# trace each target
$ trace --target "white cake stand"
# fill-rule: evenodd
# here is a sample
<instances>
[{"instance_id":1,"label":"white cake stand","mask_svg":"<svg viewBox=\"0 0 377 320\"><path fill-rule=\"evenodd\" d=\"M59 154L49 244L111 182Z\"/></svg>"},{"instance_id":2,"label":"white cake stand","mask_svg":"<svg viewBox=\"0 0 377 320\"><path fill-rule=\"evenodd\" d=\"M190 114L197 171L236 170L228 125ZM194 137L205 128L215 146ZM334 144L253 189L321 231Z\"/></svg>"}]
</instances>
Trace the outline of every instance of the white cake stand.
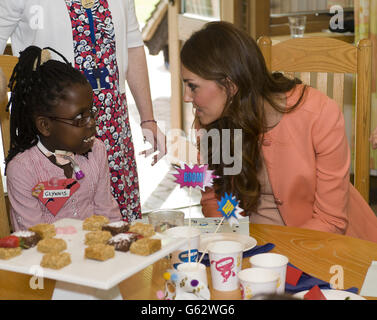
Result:
<instances>
[{"instance_id":1,"label":"white cake stand","mask_svg":"<svg viewBox=\"0 0 377 320\"><path fill-rule=\"evenodd\" d=\"M118 285L108 290L104 290L85 286L75 284L61 281L56 281L56 283L52 298L52 300L123 300L123 299L120 293Z\"/></svg>"}]
</instances>

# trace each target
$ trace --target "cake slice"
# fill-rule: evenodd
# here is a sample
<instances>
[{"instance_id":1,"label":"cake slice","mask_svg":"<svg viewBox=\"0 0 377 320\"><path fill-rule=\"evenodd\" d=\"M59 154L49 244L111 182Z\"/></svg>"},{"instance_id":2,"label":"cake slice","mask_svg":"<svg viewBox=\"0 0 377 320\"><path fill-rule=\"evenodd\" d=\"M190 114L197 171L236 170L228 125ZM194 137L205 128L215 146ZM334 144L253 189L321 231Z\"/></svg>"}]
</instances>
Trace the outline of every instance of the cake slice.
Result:
<instances>
[{"instance_id":1,"label":"cake slice","mask_svg":"<svg viewBox=\"0 0 377 320\"><path fill-rule=\"evenodd\" d=\"M144 238L136 241L131 244L130 248L130 252L136 254L146 256L151 254L161 249L161 240L159 239Z\"/></svg>"},{"instance_id":2,"label":"cake slice","mask_svg":"<svg viewBox=\"0 0 377 320\"><path fill-rule=\"evenodd\" d=\"M19 231L12 233L12 235L18 237L20 240L21 245L23 249L28 249L37 245L37 243L41 240L41 236L35 232L26 230L22 231Z\"/></svg>"},{"instance_id":3,"label":"cake slice","mask_svg":"<svg viewBox=\"0 0 377 320\"><path fill-rule=\"evenodd\" d=\"M118 221L116 222L109 223L107 224L102 226L102 230L104 231L108 231L114 236L120 233L124 233L128 231L129 229L129 225L127 222L123 221Z\"/></svg>"},{"instance_id":4,"label":"cake slice","mask_svg":"<svg viewBox=\"0 0 377 320\"><path fill-rule=\"evenodd\" d=\"M119 233L110 239L106 244L114 246L115 250L125 252L129 251L129 249L132 243L138 239L138 235L134 233Z\"/></svg>"}]
</instances>

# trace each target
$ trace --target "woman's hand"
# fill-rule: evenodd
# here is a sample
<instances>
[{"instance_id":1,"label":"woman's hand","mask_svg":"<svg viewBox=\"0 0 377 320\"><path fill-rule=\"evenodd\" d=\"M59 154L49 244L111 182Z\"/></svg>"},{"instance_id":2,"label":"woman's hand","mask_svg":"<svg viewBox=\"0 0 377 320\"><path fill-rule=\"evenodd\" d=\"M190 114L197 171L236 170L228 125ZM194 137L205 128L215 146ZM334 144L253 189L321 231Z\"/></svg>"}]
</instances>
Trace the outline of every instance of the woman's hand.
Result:
<instances>
[{"instance_id":1,"label":"woman's hand","mask_svg":"<svg viewBox=\"0 0 377 320\"><path fill-rule=\"evenodd\" d=\"M145 150L139 153L147 157L154 153L158 150L158 152L153 158L152 166L156 164L161 158L165 156L166 152L166 137L158 127L157 122L153 121L142 121L141 126L144 139L144 142L148 142L151 144L151 148Z\"/></svg>"}]
</instances>

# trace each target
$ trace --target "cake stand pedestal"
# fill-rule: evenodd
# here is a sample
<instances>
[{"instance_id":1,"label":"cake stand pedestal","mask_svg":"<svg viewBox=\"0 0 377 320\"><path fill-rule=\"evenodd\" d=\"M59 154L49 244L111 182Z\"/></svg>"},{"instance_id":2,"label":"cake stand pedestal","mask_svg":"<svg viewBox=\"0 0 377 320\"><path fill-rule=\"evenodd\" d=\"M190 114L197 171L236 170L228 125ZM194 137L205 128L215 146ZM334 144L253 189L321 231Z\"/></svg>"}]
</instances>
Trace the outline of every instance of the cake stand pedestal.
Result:
<instances>
[{"instance_id":1,"label":"cake stand pedestal","mask_svg":"<svg viewBox=\"0 0 377 320\"><path fill-rule=\"evenodd\" d=\"M56 285L53 293L52 300L123 300L119 290L118 285L115 286L109 290L105 290L89 287L61 281L56 281Z\"/></svg>"}]
</instances>

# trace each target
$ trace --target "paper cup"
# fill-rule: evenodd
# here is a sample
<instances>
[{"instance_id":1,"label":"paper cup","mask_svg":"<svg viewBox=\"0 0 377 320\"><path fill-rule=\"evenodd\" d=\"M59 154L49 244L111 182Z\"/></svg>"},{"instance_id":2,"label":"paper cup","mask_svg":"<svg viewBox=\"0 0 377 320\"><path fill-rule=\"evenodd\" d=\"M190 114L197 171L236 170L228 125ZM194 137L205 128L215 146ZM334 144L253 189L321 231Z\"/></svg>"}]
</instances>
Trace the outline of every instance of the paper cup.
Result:
<instances>
[{"instance_id":1,"label":"paper cup","mask_svg":"<svg viewBox=\"0 0 377 320\"><path fill-rule=\"evenodd\" d=\"M179 248L171 254L171 264L173 268L177 269L179 264L189 262L197 262L199 244L200 240L200 229L184 226L180 226L182 227L177 227L169 229L163 233L166 235L173 238L187 238L186 244ZM190 261L188 260L190 255Z\"/></svg>"},{"instance_id":2,"label":"paper cup","mask_svg":"<svg viewBox=\"0 0 377 320\"><path fill-rule=\"evenodd\" d=\"M272 294L276 293L277 286L279 275L277 272L268 269L256 268L250 268L239 271L238 278L239 276L241 294L243 300L250 300L254 296L260 294Z\"/></svg>"},{"instance_id":3,"label":"paper cup","mask_svg":"<svg viewBox=\"0 0 377 320\"><path fill-rule=\"evenodd\" d=\"M215 290L222 291L232 291L239 288L238 273L241 270L242 264L243 244L235 241L216 241L218 242L213 242L208 245L208 250L210 262L210 266L212 281L212 285Z\"/></svg>"},{"instance_id":4,"label":"paper cup","mask_svg":"<svg viewBox=\"0 0 377 320\"><path fill-rule=\"evenodd\" d=\"M177 270L188 275L190 278L198 280L205 284L207 287L208 285L206 267L204 264L195 262L190 262L188 263L182 263L178 265Z\"/></svg>"},{"instance_id":5,"label":"paper cup","mask_svg":"<svg viewBox=\"0 0 377 320\"><path fill-rule=\"evenodd\" d=\"M269 269L278 273L279 274L279 278L276 292L279 294L283 294L285 291L286 274L287 266L289 260L286 256L274 253L262 253L264 254L259 254L251 257L249 260L252 266L252 267L256 267L260 268Z\"/></svg>"}]
</instances>

